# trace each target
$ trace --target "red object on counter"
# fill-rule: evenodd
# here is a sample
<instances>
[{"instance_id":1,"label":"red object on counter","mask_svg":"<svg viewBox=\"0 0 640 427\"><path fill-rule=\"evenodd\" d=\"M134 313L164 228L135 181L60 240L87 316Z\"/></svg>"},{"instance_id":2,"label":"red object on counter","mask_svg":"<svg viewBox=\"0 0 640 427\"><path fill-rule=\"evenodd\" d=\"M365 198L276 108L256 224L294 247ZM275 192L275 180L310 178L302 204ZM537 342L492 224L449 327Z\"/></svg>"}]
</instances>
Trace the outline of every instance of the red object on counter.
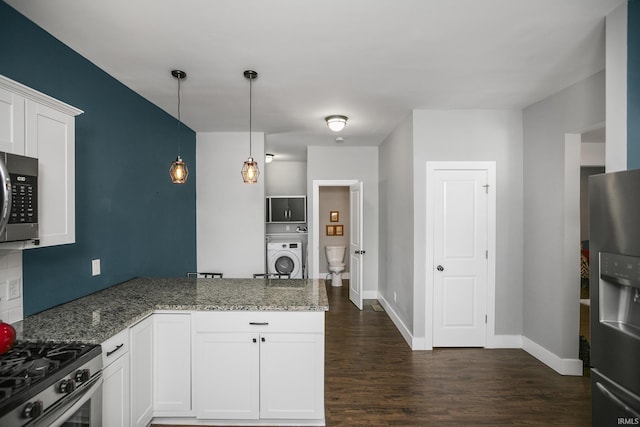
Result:
<instances>
[{"instance_id":1,"label":"red object on counter","mask_svg":"<svg viewBox=\"0 0 640 427\"><path fill-rule=\"evenodd\" d=\"M1 355L9 351L12 347L16 339L16 332L14 328L11 324L0 321L0 355Z\"/></svg>"}]
</instances>

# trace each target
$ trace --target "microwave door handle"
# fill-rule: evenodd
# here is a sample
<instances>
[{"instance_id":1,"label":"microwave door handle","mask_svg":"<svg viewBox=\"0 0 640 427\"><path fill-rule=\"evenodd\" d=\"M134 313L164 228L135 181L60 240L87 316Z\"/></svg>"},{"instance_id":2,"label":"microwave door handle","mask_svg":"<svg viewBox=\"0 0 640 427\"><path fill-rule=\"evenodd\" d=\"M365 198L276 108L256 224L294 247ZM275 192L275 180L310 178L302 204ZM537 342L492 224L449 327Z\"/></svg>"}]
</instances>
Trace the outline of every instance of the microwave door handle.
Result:
<instances>
[{"instance_id":1,"label":"microwave door handle","mask_svg":"<svg viewBox=\"0 0 640 427\"><path fill-rule=\"evenodd\" d=\"M12 188L10 176L8 170L4 161L2 157L4 157L4 153L0 159L0 190L2 193L2 204L0 214L0 234L3 233L8 222L11 210L11 196Z\"/></svg>"}]
</instances>

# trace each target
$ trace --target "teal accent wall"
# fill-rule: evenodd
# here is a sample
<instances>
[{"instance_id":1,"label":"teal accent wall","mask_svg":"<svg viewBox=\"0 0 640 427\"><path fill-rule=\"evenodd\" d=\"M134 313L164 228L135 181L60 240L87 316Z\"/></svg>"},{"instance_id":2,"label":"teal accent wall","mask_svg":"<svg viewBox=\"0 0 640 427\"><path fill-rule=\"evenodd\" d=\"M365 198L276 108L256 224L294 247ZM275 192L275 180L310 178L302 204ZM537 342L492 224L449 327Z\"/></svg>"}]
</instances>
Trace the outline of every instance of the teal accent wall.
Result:
<instances>
[{"instance_id":1,"label":"teal accent wall","mask_svg":"<svg viewBox=\"0 0 640 427\"><path fill-rule=\"evenodd\" d=\"M636 0L628 0L627 51L627 161L627 169L640 169L640 1Z\"/></svg>"},{"instance_id":2,"label":"teal accent wall","mask_svg":"<svg viewBox=\"0 0 640 427\"><path fill-rule=\"evenodd\" d=\"M84 114L76 118L76 244L26 250L23 254L23 279L25 316L103 289L137 276L184 276L185 272L195 270L196 262L195 169L195 132L184 125L179 126L176 119L125 86L24 17L4 2L0 2L0 73L12 79L83 110ZM170 163L176 157L180 141L182 156L189 166L190 176L186 185L171 184L168 174ZM94 257L101 259L102 275L91 277L91 261ZM175 83L172 77L167 83L173 88Z\"/></svg>"}]
</instances>

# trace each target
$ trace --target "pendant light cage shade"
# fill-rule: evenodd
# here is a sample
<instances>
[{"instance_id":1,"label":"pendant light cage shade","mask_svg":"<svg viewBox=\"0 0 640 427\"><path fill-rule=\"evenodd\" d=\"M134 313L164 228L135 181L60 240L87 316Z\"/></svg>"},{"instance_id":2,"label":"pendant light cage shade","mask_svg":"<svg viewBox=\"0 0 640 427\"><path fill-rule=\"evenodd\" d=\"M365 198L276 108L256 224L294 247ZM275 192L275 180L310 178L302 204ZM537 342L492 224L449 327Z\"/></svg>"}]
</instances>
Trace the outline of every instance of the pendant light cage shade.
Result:
<instances>
[{"instance_id":1,"label":"pendant light cage shade","mask_svg":"<svg viewBox=\"0 0 640 427\"><path fill-rule=\"evenodd\" d=\"M337 132L341 131L346 125L348 117L343 115L334 115L330 116L326 116L325 120L328 126L332 131Z\"/></svg>"},{"instance_id":2,"label":"pendant light cage shade","mask_svg":"<svg viewBox=\"0 0 640 427\"><path fill-rule=\"evenodd\" d=\"M182 159L180 155L180 149L181 145L179 140L178 147L178 154L176 160L172 162L169 171L172 183L177 184L182 184L186 183L188 176L188 168L186 164ZM177 110L178 114L178 130L180 130L181 117L180 116L180 82L187 77L186 72L179 70L172 70L171 72L172 76L176 78L178 82Z\"/></svg>"},{"instance_id":3,"label":"pendant light cage shade","mask_svg":"<svg viewBox=\"0 0 640 427\"><path fill-rule=\"evenodd\" d=\"M244 163L241 172L244 183L252 184L257 182L260 174L257 162L250 156Z\"/></svg>"},{"instance_id":4,"label":"pendant light cage shade","mask_svg":"<svg viewBox=\"0 0 640 427\"><path fill-rule=\"evenodd\" d=\"M178 155L175 161L173 161L169 170L170 178L171 176L172 183L177 184L182 184L186 183L189 173L188 168L186 164L179 155Z\"/></svg>"},{"instance_id":5,"label":"pendant light cage shade","mask_svg":"<svg viewBox=\"0 0 640 427\"><path fill-rule=\"evenodd\" d=\"M249 97L249 158L244 163L241 172L244 183L250 184L257 183L259 174L258 163L253 159L252 154L252 81L258 77L258 72L251 70L246 70L243 74L249 81L250 86Z\"/></svg>"}]
</instances>

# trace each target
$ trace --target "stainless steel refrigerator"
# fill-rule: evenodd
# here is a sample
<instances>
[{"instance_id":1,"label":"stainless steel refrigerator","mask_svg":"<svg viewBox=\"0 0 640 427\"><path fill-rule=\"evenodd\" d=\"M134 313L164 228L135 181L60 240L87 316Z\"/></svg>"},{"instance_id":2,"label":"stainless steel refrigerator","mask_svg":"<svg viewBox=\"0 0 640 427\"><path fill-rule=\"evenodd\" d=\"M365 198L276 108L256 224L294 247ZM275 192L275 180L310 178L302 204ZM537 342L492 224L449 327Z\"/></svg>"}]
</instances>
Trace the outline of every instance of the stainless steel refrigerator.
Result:
<instances>
[{"instance_id":1,"label":"stainless steel refrigerator","mask_svg":"<svg viewBox=\"0 0 640 427\"><path fill-rule=\"evenodd\" d=\"M640 169L593 176L589 179L590 231L589 242L590 255L591 355L592 422L594 427L640 424Z\"/></svg>"}]
</instances>

